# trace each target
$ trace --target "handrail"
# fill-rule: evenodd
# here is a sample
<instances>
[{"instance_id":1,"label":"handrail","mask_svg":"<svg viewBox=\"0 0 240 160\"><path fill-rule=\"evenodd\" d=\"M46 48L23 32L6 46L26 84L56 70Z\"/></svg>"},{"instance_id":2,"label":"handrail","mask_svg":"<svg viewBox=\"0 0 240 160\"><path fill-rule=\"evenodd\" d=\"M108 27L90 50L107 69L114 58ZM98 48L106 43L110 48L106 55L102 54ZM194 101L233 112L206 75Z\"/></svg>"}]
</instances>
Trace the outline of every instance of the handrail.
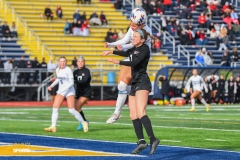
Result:
<instances>
[{"instance_id":1,"label":"handrail","mask_svg":"<svg viewBox=\"0 0 240 160\"><path fill-rule=\"evenodd\" d=\"M175 39L171 34L170 36L169 32L165 31L163 35L164 35L164 39L162 40L164 40L164 44L166 44L166 38L173 46L173 54L175 54L175 49L176 45L175 47L176 44ZM166 37L166 35L167 35L167 36Z\"/></svg>"},{"instance_id":2,"label":"handrail","mask_svg":"<svg viewBox=\"0 0 240 160\"><path fill-rule=\"evenodd\" d=\"M135 7L135 5L134 0L123 0L123 6L127 5L125 4L128 3L132 6L132 11Z\"/></svg>"},{"instance_id":3,"label":"handrail","mask_svg":"<svg viewBox=\"0 0 240 160\"><path fill-rule=\"evenodd\" d=\"M149 21L150 25L149 23L150 27L151 30L153 27L160 33L161 33L161 26L154 18L150 18Z\"/></svg>"},{"instance_id":4,"label":"handrail","mask_svg":"<svg viewBox=\"0 0 240 160\"><path fill-rule=\"evenodd\" d=\"M11 5L7 0L3 1L5 0L0 0L1 2L0 1L1 7L2 10L4 6L4 12L6 15L7 11L7 7L8 8L11 10L12 18L13 21L16 21L16 25L17 27L20 22L24 28L24 35L29 37L28 38L29 42L30 42L33 40L30 38L35 37L37 44L37 50L40 51L40 47L41 45L43 50L44 49L43 51L42 49L42 59L44 56L44 51L47 51L49 54L51 60L53 55L52 52L52 50L45 44L41 41L39 36L29 27L27 26L27 22L18 14L16 13L14 9ZM4 2L4 5L3 4Z\"/></svg>"},{"instance_id":5,"label":"handrail","mask_svg":"<svg viewBox=\"0 0 240 160\"><path fill-rule=\"evenodd\" d=\"M39 87L38 86L37 93L37 100L40 101L40 96L42 90L42 98L43 98L47 97L46 99L48 100L48 94L47 87L46 87L51 80L54 76L55 75L52 75L48 77L44 80L43 81ZM45 91L45 96L44 94Z\"/></svg>"},{"instance_id":6,"label":"handrail","mask_svg":"<svg viewBox=\"0 0 240 160\"><path fill-rule=\"evenodd\" d=\"M187 58L188 62L187 61L189 67L190 65L190 54L182 45L178 45L178 60L180 58L180 54L182 54Z\"/></svg>"}]
</instances>

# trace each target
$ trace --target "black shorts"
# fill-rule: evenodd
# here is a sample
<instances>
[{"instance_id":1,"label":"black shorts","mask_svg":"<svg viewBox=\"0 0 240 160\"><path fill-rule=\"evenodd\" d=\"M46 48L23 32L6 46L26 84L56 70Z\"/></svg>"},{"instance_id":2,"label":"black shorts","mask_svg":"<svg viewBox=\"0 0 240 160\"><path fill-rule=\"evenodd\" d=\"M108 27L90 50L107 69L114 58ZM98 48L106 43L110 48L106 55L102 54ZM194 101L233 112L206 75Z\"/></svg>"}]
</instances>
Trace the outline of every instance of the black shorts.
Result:
<instances>
[{"instance_id":1,"label":"black shorts","mask_svg":"<svg viewBox=\"0 0 240 160\"><path fill-rule=\"evenodd\" d=\"M79 99L81 97L85 97L89 99L90 99L92 94L92 90L90 87L89 89L82 91L76 91L75 99Z\"/></svg>"},{"instance_id":2,"label":"black shorts","mask_svg":"<svg viewBox=\"0 0 240 160\"><path fill-rule=\"evenodd\" d=\"M152 86L150 82L146 82L146 83L141 82L139 83L135 83L131 84L131 90L129 94L131 96L135 96L136 91L141 90L148 90L150 93L152 89Z\"/></svg>"},{"instance_id":3,"label":"black shorts","mask_svg":"<svg viewBox=\"0 0 240 160\"><path fill-rule=\"evenodd\" d=\"M57 95L58 85L58 84L54 86L50 92L52 96Z\"/></svg>"}]
</instances>

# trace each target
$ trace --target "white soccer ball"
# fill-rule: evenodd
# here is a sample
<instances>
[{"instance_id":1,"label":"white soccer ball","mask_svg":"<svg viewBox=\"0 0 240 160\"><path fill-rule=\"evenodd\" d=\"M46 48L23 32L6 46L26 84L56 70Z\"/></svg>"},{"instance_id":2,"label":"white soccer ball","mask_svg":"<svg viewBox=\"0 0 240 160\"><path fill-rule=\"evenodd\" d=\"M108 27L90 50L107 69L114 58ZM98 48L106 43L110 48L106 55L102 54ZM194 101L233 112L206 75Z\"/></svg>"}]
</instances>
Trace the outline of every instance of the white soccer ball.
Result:
<instances>
[{"instance_id":1,"label":"white soccer ball","mask_svg":"<svg viewBox=\"0 0 240 160\"><path fill-rule=\"evenodd\" d=\"M144 9L140 8L134 8L136 9L132 10L130 17L130 18L132 22L138 25L144 24L147 18L147 15Z\"/></svg>"}]
</instances>

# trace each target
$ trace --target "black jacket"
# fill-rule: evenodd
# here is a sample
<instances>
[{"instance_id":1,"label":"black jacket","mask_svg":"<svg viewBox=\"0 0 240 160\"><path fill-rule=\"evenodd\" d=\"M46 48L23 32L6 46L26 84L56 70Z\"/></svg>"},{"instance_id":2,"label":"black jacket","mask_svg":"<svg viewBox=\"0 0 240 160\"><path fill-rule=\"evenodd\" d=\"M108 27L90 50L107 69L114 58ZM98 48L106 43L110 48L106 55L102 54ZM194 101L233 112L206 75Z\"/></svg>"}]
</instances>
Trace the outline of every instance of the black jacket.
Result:
<instances>
[{"instance_id":1,"label":"black jacket","mask_svg":"<svg viewBox=\"0 0 240 160\"><path fill-rule=\"evenodd\" d=\"M161 78L160 76L159 81L161 81L162 85L161 92L161 94L168 94L169 90L170 87L169 82L167 79L163 80L162 76Z\"/></svg>"}]
</instances>

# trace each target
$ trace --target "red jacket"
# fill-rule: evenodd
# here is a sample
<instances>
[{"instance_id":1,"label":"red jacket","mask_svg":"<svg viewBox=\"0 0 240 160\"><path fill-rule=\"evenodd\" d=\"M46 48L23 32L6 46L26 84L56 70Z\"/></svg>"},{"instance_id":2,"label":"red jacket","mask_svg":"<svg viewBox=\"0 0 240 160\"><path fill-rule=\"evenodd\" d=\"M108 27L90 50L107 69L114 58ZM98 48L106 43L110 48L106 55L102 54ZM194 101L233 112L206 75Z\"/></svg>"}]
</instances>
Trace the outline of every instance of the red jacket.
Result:
<instances>
[{"instance_id":1,"label":"red jacket","mask_svg":"<svg viewBox=\"0 0 240 160\"><path fill-rule=\"evenodd\" d=\"M216 5L212 4L209 5L211 11L213 11L217 9Z\"/></svg>"},{"instance_id":2,"label":"red jacket","mask_svg":"<svg viewBox=\"0 0 240 160\"><path fill-rule=\"evenodd\" d=\"M164 0L163 4L165 5L169 5L172 4L171 0Z\"/></svg>"},{"instance_id":3,"label":"red jacket","mask_svg":"<svg viewBox=\"0 0 240 160\"><path fill-rule=\"evenodd\" d=\"M200 24L206 23L206 17L204 16L199 16L198 19L198 23L202 23Z\"/></svg>"},{"instance_id":4,"label":"red jacket","mask_svg":"<svg viewBox=\"0 0 240 160\"><path fill-rule=\"evenodd\" d=\"M225 5L222 7L222 11L225 12L226 9L229 9L229 6Z\"/></svg>"}]
</instances>

